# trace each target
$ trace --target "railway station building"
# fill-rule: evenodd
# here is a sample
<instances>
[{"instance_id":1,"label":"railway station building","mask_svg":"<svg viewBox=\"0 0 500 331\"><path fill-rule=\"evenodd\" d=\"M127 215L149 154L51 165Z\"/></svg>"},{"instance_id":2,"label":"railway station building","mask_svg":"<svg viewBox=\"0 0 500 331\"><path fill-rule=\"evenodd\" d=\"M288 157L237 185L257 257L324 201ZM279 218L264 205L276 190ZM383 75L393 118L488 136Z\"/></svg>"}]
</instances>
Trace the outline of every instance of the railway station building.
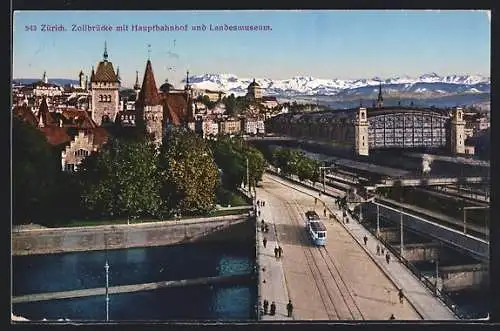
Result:
<instances>
[{"instance_id":1,"label":"railway station building","mask_svg":"<svg viewBox=\"0 0 500 331\"><path fill-rule=\"evenodd\" d=\"M466 154L466 142L464 113L462 108L458 107L450 109L407 107L384 107L381 92L379 97L374 107L369 108L363 107L348 109L298 113L294 114L288 113L280 114L268 120L266 126L269 132L294 138L327 142L337 147L351 149L356 155L369 156L370 150L396 148L403 149L408 148L443 149L447 150L452 154Z\"/></svg>"}]
</instances>

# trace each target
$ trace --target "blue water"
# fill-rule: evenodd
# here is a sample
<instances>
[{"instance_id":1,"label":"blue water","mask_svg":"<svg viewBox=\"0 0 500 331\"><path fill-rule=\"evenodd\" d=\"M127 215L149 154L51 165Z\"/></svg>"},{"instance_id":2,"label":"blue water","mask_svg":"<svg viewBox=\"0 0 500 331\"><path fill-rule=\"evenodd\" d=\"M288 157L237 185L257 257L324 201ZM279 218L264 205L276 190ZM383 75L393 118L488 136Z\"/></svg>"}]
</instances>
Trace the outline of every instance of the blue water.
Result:
<instances>
[{"instance_id":1,"label":"blue water","mask_svg":"<svg viewBox=\"0 0 500 331\"><path fill-rule=\"evenodd\" d=\"M253 270L253 248L249 245L237 245L192 244L175 246L87 252L13 257L13 296L28 294L100 287L105 287L105 276L104 265L107 257L110 268L110 286L233 274L250 274ZM152 291L110 295L110 318L116 320L181 320L232 319L245 320L254 318L254 307L256 300L256 284L235 284L237 285L191 286L180 288L170 288ZM13 309L14 313L33 320L66 318L72 320L105 320L105 299L101 296L92 297L14 304Z\"/></svg>"}]
</instances>

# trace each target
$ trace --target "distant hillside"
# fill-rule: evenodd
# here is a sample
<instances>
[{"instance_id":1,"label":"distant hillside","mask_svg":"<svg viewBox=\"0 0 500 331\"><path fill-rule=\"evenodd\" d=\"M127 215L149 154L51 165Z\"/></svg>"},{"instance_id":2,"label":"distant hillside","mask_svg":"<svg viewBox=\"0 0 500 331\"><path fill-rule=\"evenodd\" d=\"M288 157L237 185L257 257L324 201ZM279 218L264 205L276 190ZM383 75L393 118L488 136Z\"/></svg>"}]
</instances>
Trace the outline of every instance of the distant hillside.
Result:
<instances>
[{"instance_id":1,"label":"distant hillside","mask_svg":"<svg viewBox=\"0 0 500 331\"><path fill-rule=\"evenodd\" d=\"M68 85L74 85L79 84L79 80L69 79L56 78L54 79L48 79L48 82L54 84L61 86ZM13 79L13 84L20 85L28 85L35 82L39 81L42 79L32 78L15 78L17 79Z\"/></svg>"}]
</instances>

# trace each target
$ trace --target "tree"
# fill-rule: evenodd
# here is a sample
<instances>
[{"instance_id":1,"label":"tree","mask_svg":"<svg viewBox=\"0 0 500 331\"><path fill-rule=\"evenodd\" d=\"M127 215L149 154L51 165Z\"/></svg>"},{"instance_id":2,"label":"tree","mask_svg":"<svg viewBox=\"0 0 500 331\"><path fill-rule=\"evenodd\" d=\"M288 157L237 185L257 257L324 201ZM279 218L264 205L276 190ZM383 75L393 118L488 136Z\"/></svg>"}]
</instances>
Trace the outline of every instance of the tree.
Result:
<instances>
[{"instance_id":1,"label":"tree","mask_svg":"<svg viewBox=\"0 0 500 331\"><path fill-rule=\"evenodd\" d=\"M180 211L184 214L188 214L192 215L205 213L213 209L215 202L215 193L218 177L217 168L214 161L212 153L206 142L192 131L181 129L176 129L169 132L164 141L160 151L159 165L161 180L161 196L165 203L166 208L170 211Z\"/></svg>"},{"instance_id":2,"label":"tree","mask_svg":"<svg viewBox=\"0 0 500 331\"><path fill-rule=\"evenodd\" d=\"M141 141L113 139L109 142L98 152L91 155L84 160L80 167L80 175L84 183L82 198L84 206L97 215L110 217L123 216L130 218L149 216L158 216L161 204L160 195L160 183L157 168L157 152L154 144L148 141Z\"/></svg>"},{"instance_id":3,"label":"tree","mask_svg":"<svg viewBox=\"0 0 500 331\"><path fill-rule=\"evenodd\" d=\"M52 212L53 195L56 190L56 180L57 174L61 171L60 166L60 161L56 152L48 142L43 134L38 129L19 119L14 116L12 131L12 182L13 224L23 224L45 219Z\"/></svg>"}]
</instances>

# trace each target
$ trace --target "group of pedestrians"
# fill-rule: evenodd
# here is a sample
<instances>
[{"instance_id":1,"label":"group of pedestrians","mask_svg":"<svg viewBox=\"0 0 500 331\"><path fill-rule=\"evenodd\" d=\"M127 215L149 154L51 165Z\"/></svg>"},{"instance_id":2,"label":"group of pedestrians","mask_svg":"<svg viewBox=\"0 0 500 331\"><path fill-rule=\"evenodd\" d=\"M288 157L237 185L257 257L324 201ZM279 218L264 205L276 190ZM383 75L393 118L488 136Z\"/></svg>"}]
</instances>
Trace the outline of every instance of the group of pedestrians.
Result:
<instances>
[{"instance_id":1,"label":"group of pedestrians","mask_svg":"<svg viewBox=\"0 0 500 331\"><path fill-rule=\"evenodd\" d=\"M269 315L272 316L276 315L276 304L273 300L270 306L269 307L269 302L266 298L263 302L263 314L266 315L268 314L268 310L269 311ZM286 307L287 311L287 317L292 317L293 309L293 305L290 299Z\"/></svg>"},{"instance_id":2,"label":"group of pedestrians","mask_svg":"<svg viewBox=\"0 0 500 331\"><path fill-rule=\"evenodd\" d=\"M268 233L269 231L269 227L268 225L264 220L263 218L261 221L261 232L264 233Z\"/></svg>"}]
</instances>

